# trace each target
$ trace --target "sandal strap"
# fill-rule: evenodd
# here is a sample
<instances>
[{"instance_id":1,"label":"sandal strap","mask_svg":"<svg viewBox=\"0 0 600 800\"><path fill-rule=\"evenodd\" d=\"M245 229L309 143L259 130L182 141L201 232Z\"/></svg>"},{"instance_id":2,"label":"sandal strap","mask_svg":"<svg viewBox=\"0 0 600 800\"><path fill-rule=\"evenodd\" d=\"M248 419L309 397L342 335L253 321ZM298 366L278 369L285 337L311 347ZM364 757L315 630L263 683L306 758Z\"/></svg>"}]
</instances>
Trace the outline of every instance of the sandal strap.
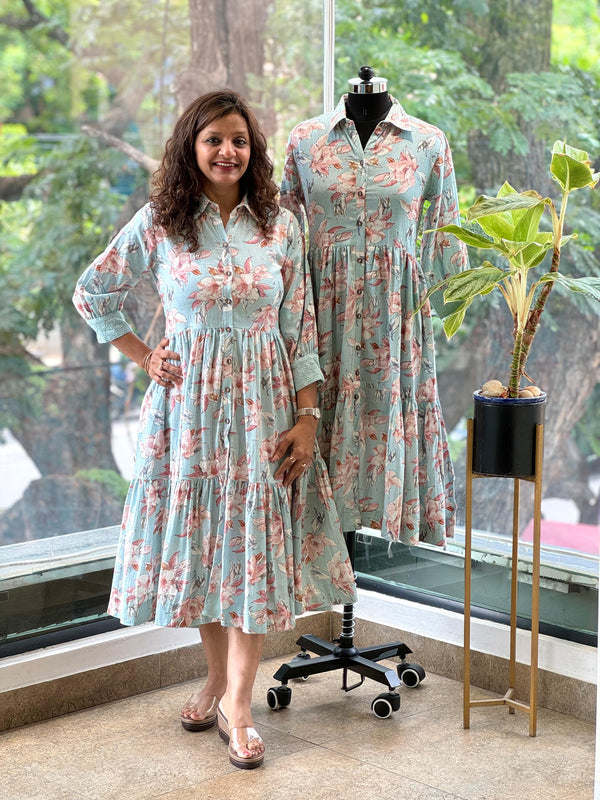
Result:
<instances>
[{"instance_id":1,"label":"sandal strap","mask_svg":"<svg viewBox=\"0 0 600 800\"><path fill-rule=\"evenodd\" d=\"M204 719L210 716L214 716L216 713L216 707L219 703L219 698L213 695L211 704L209 708L204 712L205 716ZM189 705L190 711L198 710L198 702ZM186 703L184 708L188 707L187 703L195 696L192 694ZM182 709L182 717L186 718L193 719L186 714L184 714Z\"/></svg>"},{"instance_id":2,"label":"sandal strap","mask_svg":"<svg viewBox=\"0 0 600 800\"><path fill-rule=\"evenodd\" d=\"M237 727L230 728L231 743L234 748L243 747L248 748L247 746L253 741L257 741L264 746L264 742L256 729L252 726L239 726ZM239 734L233 733L237 731L247 731L245 743L242 743L241 738Z\"/></svg>"}]
</instances>

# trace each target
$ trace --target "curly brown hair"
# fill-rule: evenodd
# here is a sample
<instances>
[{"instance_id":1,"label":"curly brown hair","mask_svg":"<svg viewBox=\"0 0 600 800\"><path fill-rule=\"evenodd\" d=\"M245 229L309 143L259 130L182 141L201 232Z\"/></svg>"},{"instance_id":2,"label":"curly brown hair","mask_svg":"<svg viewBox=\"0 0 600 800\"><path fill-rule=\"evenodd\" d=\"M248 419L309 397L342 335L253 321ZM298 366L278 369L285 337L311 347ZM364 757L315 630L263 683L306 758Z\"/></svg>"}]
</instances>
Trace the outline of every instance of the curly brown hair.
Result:
<instances>
[{"instance_id":1,"label":"curly brown hair","mask_svg":"<svg viewBox=\"0 0 600 800\"><path fill-rule=\"evenodd\" d=\"M237 92L227 89L204 94L193 101L177 120L172 134L165 146L165 152L158 168L153 177L153 188L150 198L157 222L163 226L169 236L182 237L195 251L199 246L195 216L198 206L198 199L203 190L205 178L198 166L195 153L195 143L199 132L215 120L234 113L243 117L247 125L250 142L250 162L240 182L241 188L264 236L269 238L279 207L277 201L278 188L272 180L273 164L268 155L266 140L253 113L244 98Z\"/></svg>"}]
</instances>

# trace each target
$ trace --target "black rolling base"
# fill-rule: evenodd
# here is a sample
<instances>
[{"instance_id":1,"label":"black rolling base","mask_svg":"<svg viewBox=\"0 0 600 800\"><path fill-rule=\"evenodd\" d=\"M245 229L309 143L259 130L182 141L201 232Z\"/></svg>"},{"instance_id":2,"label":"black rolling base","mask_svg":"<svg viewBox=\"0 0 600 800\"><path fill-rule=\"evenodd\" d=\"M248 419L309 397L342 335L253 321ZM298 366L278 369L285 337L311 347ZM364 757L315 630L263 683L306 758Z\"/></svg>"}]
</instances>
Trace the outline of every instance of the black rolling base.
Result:
<instances>
[{"instance_id":1,"label":"black rolling base","mask_svg":"<svg viewBox=\"0 0 600 800\"><path fill-rule=\"evenodd\" d=\"M338 640L332 643L312 635L302 635L297 642L302 651L289 663L283 664L274 675L275 679L281 682L280 686L270 688L267 693L267 701L270 708L275 711L291 704L292 691L287 682L294 679L307 680L310 676L339 669L343 670L342 689L347 692L359 687L367 677L385 685L388 691L377 696L371 703L371 708L377 717L385 719L400 708L400 694L395 691L401 684L414 689L425 677L425 672L419 664L407 664L405 659L412 651L403 642L394 642L358 649L353 643L354 614L352 605L345 605L342 624L342 634ZM380 660L399 656L401 662L395 669L376 663ZM356 673L361 677L358 682L348 685L348 672ZM308 651L315 653L317 657L311 657Z\"/></svg>"},{"instance_id":2,"label":"black rolling base","mask_svg":"<svg viewBox=\"0 0 600 800\"><path fill-rule=\"evenodd\" d=\"M396 670L377 663L379 660L397 656L403 659L412 652L403 642L397 642L359 649L352 645L344 647L339 643L332 643L311 635L303 635L296 642L303 652L290 662L281 666L273 677L285 685L291 679L306 679L310 676L343 668L343 691L349 691L363 683L366 677L388 686L390 690L400 686L401 682ZM362 676L358 684L347 686L347 674L349 670ZM319 655L316 659L306 655L306 650Z\"/></svg>"}]
</instances>

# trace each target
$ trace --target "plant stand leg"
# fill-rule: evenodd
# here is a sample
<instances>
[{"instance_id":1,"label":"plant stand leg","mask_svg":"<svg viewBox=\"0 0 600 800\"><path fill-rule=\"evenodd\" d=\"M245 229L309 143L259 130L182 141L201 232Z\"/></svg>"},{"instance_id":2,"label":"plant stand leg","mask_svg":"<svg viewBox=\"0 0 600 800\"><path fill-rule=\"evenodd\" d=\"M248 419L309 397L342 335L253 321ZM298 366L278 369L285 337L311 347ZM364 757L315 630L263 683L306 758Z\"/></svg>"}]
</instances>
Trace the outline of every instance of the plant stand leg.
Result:
<instances>
[{"instance_id":1,"label":"plant stand leg","mask_svg":"<svg viewBox=\"0 0 600 800\"><path fill-rule=\"evenodd\" d=\"M530 696L530 723L529 736L536 737L537 713L538 646L539 632L540 568L541 532L542 469L543 461L543 424L537 424L536 430L535 478L534 487L534 523L532 561L532 594L531 627Z\"/></svg>"},{"instance_id":2,"label":"plant stand leg","mask_svg":"<svg viewBox=\"0 0 600 800\"><path fill-rule=\"evenodd\" d=\"M529 735L535 738L537 725L537 698L538 664L540 574L542 474L543 454L543 424L536 425L535 455L535 476L521 479L534 482L534 525L532 557L531 634L530 681L529 704L513 699L516 688L516 663L518 579L520 479L514 479L512 560L511 575L510 647L509 662L509 687L503 697L472 700L470 696L470 669L471 651L470 638L472 551L472 485L474 477L493 477L488 475L473 472L473 419L468 419L467 424L467 452L465 530L464 640L463 693L463 728L470 728L470 709L477 706L506 705L512 715L517 709L529 714Z\"/></svg>"},{"instance_id":3,"label":"plant stand leg","mask_svg":"<svg viewBox=\"0 0 600 800\"><path fill-rule=\"evenodd\" d=\"M510 642L509 677L509 688L510 694L511 698L516 690L516 646L517 624L518 592L518 544L519 522L520 490L520 484L519 479L514 479L513 512L512 550L511 569L511 591ZM515 714L515 708L509 707L509 714Z\"/></svg>"},{"instance_id":4,"label":"plant stand leg","mask_svg":"<svg viewBox=\"0 0 600 800\"><path fill-rule=\"evenodd\" d=\"M464 573L464 649L463 678L463 728L467 730L470 726L470 623L471 601L471 562L472 490L473 474L472 470L473 458L473 419L467 419L466 480L465 542Z\"/></svg>"}]
</instances>

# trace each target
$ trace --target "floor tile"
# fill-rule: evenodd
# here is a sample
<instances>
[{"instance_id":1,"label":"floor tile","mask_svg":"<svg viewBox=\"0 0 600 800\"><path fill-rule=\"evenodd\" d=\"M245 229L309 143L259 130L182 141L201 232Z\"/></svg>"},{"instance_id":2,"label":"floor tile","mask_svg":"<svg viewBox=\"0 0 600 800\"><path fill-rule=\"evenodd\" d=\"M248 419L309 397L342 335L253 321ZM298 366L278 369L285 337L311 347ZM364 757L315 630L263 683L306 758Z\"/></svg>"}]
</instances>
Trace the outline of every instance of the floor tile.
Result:
<instances>
[{"instance_id":1,"label":"floor tile","mask_svg":"<svg viewBox=\"0 0 600 800\"><path fill-rule=\"evenodd\" d=\"M301 760L290 755L274 760L269 753L262 768L249 772L232 768L232 773L210 782L210 786L200 786L165 794L160 800L191 800L202 795L203 800L224 800L241 796L246 800L320 800L330 800L334 797L340 797L346 800L363 800L370 797L379 800L461 800L457 796L410 780L398 781L397 776L390 772L376 768L359 760L332 754L325 748L315 747L303 752Z\"/></svg>"},{"instance_id":2,"label":"floor tile","mask_svg":"<svg viewBox=\"0 0 600 800\"><path fill-rule=\"evenodd\" d=\"M470 731L462 728L462 683L431 674L415 689L400 688L401 709L386 720L375 718L370 703L385 687L370 681L347 693L341 690L342 672L315 675L306 681L291 681L292 701L289 707L273 713L265 703L268 687L279 685L271 676L286 659L275 659L261 663L253 701L254 719L266 743L265 763L260 769L245 772L232 766L216 729L198 733L183 731L179 719L180 706L203 681L194 681L160 689L0 734L2 761L0 800L232 800L327 800L335 796L350 800L366 797L389 800L593 800L595 725L540 707L537 737L529 738L527 715L500 707L472 709Z\"/></svg>"}]
</instances>

